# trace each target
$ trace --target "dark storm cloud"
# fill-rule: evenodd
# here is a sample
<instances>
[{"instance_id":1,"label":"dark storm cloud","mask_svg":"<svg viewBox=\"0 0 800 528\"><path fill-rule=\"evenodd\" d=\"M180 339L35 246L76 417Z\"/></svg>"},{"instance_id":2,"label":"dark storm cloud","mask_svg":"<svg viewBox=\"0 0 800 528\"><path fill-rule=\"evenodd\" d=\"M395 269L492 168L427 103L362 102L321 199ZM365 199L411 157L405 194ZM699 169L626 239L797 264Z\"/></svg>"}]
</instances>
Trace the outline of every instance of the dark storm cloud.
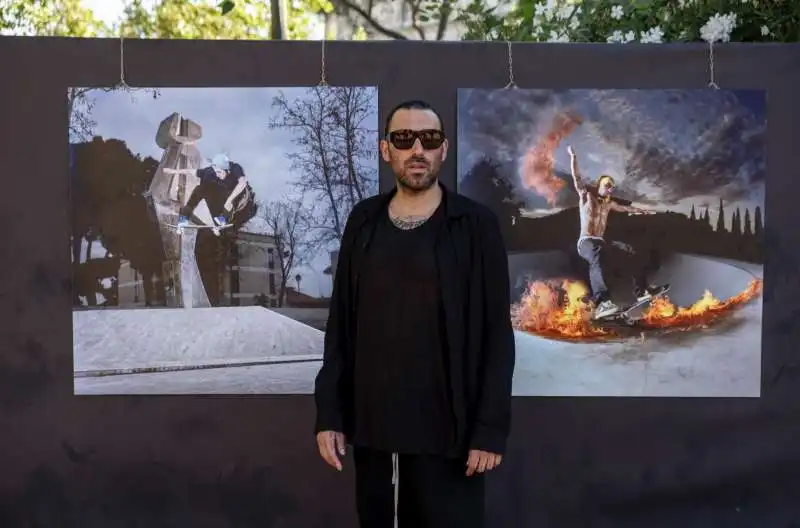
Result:
<instances>
[{"instance_id":1,"label":"dark storm cloud","mask_svg":"<svg viewBox=\"0 0 800 528\"><path fill-rule=\"evenodd\" d=\"M554 115L567 111L577 113L584 122L555 151L555 173L568 177L569 171L565 143L575 147L583 174L592 179L603 173L612 173L620 185L620 194L631 200L669 205L688 198L715 197L726 201L761 200L766 172L764 148L765 134L764 116L759 105L749 103L746 97L731 91L703 89L699 90L579 90L567 91L537 90L463 90L459 95L459 168L461 177L479 158L488 157L502 163L514 162L547 132ZM532 207L543 206L543 201L530 196L530 192L520 188L519 178L511 174L511 181ZM556 206L574 205L575 194L568 190L562 193Z\"/></svg>"}]
</instances>

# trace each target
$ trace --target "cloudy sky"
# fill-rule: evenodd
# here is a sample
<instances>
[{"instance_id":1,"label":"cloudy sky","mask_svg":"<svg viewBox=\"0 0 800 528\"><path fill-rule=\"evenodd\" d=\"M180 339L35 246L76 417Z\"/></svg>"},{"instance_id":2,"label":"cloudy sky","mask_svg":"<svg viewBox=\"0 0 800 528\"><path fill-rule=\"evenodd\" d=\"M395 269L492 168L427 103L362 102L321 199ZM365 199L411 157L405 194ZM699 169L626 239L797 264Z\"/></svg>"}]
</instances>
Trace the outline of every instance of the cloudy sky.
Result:
<instances>
[{"instance_id":1,"label":"cloudy sky","mask_svg":"<svg viewBox=\"0 0 800 528\"><path fill-rule=\"evenodd\" d=\"M618 181L617 194L638 204L656 209L688 213L692 205L701 212L707 205L714 223L721 197L728 213L737 207L763 207L766 172L765 148L766 128L766 97L763 91L731 91L706 89L692 90L460 90L458 99L458 151L459 181L482 156L516 168L508 177L531 215L547 215L578 204L571 184L567 144L574 147L584 179L592 181L602 174L610 174ZM549 204L541 188L536 192L527 182L534 180L524 162L538 144L540 151L551 151L555 176L557 193ZM552 149L543 146L548 135L559 132L558 117L572 115L580 122Z\"/></svg>"},{"instance_id":2,"label":"cloudy sky","mask_svg":"<svg viewBox=\"0 0 800 528\"><path fill-rule=\"evenodd\" d=\"M290 102L306 95L308 88L164 88L157 99L142 92L132 94L119 91L107 93L95 92L91 118L96 122L93 135L124 140L132 152L160 160L163 152L155 143L155 135L161 121L175 111L203 126L203 136L196 144L202 155L209 160L214 154L224 152L233 160L241 164L259 201L277 200L292 193L292 181L300 176L291 170L288 155L296 150L291 133L284 129L270 130L268 124L275 113L271 105L273 98L283 92ZM310 266L296 270L303 275L300 289L311 296L330 295L331 278L321 273L330 263L330 256L326 251L313 258ZM365 125L378 131L377 90L372 105L374 111ZM245 229L258 232L256 217ZM364 163L374 163L377 172L377 147L374 158Z\"/></svg>"}]
</instances>

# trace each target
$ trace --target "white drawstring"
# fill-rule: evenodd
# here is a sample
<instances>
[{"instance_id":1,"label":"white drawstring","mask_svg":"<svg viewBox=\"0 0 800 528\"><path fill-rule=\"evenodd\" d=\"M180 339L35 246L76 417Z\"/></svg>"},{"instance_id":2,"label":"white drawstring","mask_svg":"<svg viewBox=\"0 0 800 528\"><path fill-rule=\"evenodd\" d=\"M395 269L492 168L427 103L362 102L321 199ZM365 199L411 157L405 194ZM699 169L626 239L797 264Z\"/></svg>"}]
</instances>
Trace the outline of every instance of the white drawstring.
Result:
<instances>
[{"instance_id":1,"label":"white drawstring","mask_svg":"<svg viewBox=\"0 0 800 528\"><path fill-rule=\"evenodd\" d=\"M399 496L398 492L399 486L399 469L398 454L393 452L392 457L392 484L394 488L394 528L398 528L398 500Z\"/></svg>"}]
</instances>

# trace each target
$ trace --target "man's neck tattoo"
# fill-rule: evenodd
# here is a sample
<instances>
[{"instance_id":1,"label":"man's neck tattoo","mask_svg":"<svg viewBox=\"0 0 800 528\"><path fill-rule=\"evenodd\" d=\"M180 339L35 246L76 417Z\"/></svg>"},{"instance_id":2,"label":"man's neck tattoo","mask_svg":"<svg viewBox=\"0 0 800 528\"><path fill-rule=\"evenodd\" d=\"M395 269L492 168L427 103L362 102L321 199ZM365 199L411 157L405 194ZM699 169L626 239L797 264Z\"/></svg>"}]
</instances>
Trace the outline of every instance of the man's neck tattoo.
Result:
<instances>
[{"instance_id":1,"label":"man's neck tattoo","mask_svg":"<svg viewBox=\"0 0 800 528\"><path fill-rule=\"evenodd\" d=\"M390 212L390 218L395 227L402 230L411 230L416 228L422 225L427 221L429 217L422 217L422 218L413 216L397 217L393 216Z\"/></svg>"},{"instance_id":2,"label":"man's neck tattoo","mask_svg":"<svg viewBox=\"0 0 800 528\"><path fill-rule=\"evenodd\" d=\"M424 224L433 214L440 204L437 204L432 210L422 215L395 215L392 211L391 205L389 208L389 217L395 227L402 230L412 230Z\"/></svg>"}]
</instances>

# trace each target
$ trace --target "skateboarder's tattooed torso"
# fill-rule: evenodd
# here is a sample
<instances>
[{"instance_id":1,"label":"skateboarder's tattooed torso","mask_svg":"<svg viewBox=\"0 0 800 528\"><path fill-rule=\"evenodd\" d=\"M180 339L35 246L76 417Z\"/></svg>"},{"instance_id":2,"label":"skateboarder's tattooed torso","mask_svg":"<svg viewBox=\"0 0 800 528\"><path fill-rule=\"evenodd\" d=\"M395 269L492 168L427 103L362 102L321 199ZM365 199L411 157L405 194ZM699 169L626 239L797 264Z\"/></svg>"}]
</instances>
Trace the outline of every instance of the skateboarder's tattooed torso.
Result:
<instances>
[{"instance_id":1,"label":"skateboarder's tattooed torso","mask_svg":"<svg viewBox=\"0 0 800 528\"><path fill-rule=\"evenodd\" d=\"M579 191L580 229L580 237L603 237L606 231L608 216L611 209L612 200L603 199L584 189L585 190Z\"/></svg>"}]
</instances>

